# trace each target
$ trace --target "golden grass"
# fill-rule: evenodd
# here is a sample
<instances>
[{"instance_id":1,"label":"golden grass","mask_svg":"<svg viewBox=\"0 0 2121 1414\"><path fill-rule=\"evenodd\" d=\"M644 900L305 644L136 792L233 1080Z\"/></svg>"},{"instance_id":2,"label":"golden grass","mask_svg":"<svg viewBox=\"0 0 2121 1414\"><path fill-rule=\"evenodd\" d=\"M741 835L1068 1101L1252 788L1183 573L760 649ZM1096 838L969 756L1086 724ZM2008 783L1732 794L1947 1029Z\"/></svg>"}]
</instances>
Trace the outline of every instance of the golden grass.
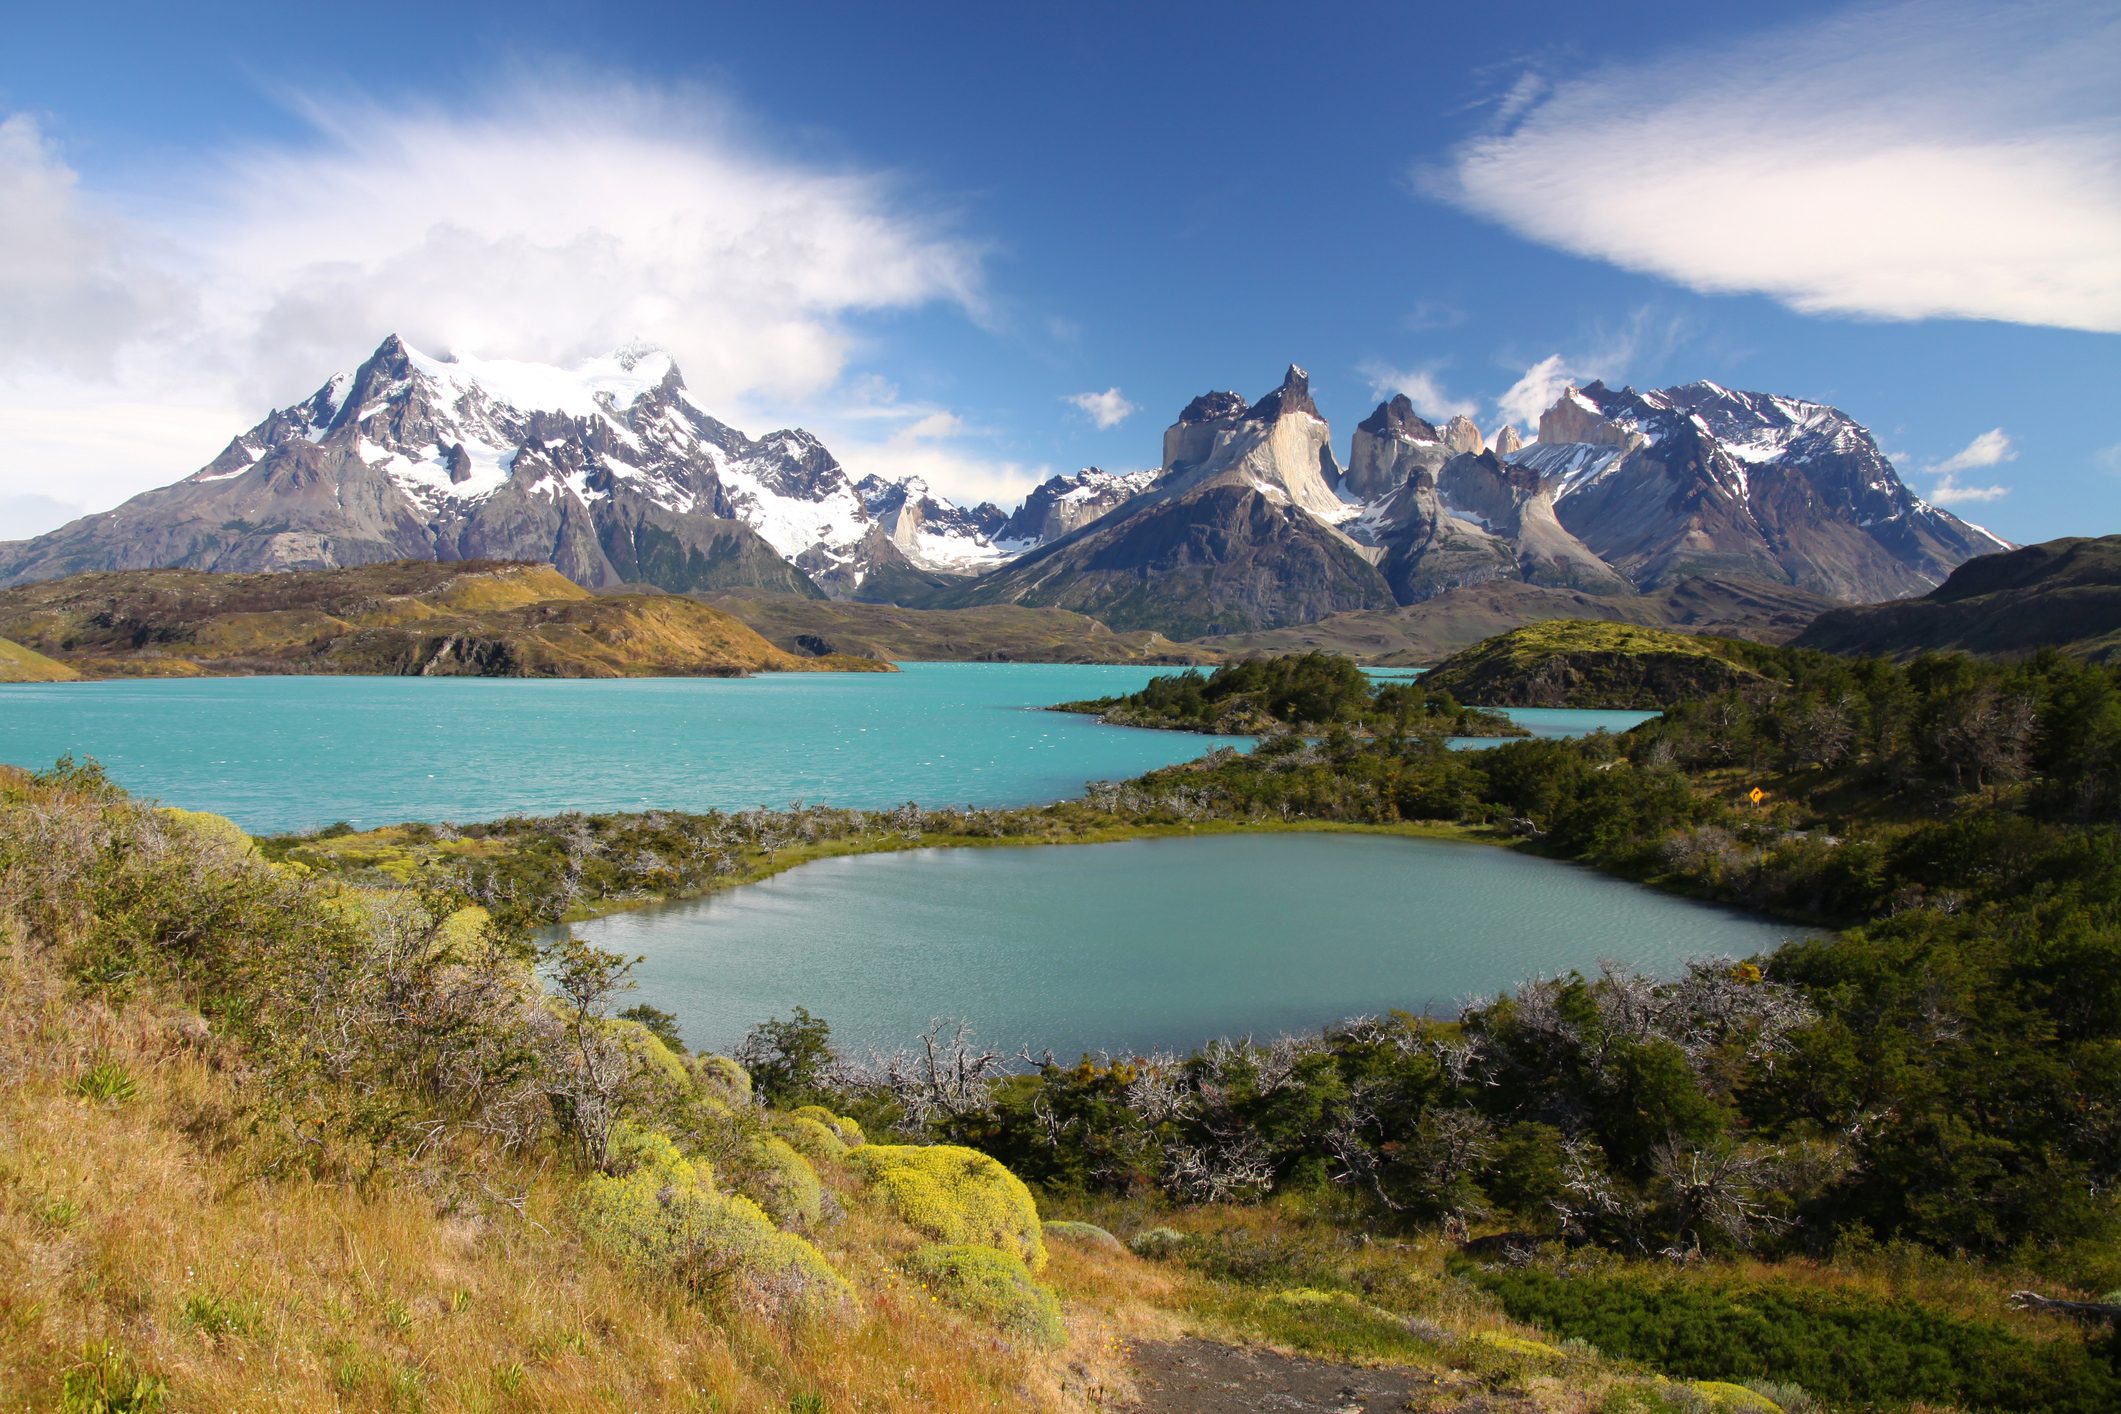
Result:
<instances>
[{"instance_id":1,"label":"golden grass","mask_svg":"<svg viewBox=\"0 0 2121 1414\"><path fill-rule=\"evenodd\" d=\"M76 680L82 675L73 668L8 639L0 638L0 682L51 682Z\"/></svg>"}]
</instances>

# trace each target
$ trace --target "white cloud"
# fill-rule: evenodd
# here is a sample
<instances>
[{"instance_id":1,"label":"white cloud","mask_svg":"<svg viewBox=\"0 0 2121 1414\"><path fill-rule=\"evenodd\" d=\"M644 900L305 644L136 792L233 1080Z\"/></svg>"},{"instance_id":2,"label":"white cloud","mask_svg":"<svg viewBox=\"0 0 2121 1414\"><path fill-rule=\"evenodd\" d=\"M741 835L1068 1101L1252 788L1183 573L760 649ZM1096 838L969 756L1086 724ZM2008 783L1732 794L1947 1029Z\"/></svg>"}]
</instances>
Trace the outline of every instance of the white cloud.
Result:
<instances>
[{"instance_id":1,"label":"white cloud","mask_svg":"<svg viewBox=\"0 0 2121 1414\"><path fill-rule=\"evenodd\" d=\"M2103 470L2121 476L2121 443L2116 443L2096 451L2093 455L2094 464Z\"/></svg>"},{"instance_id":2,"label":"white cloud","mask_svg":"<svg viewBox=\"0 0 2121 1414\"><path fill-rule=\"evenodd\" d=\"M918 476L936 494L968 507L984 500L1014 508L1031 488L1054 474L1049 466L1026 464L994 450L992 430L971 423L953 411L925 403L900 401L898 388L873 374L851 379L839 396L823 400L832 411L811 426L854 481L874 474L890 481Z\"/></svg>"},{"instance_id":3,"label":"white cloud","mask_svg":"<svg viewBox=\"0 0 2121 1414\"><path fill-rule=\"evenodd\" d=\"M1360 371L1369 381L1373 397L1388 398L1396 394L1404 394L1423 418L1433 422L1442 422L1459 415L1470 416L1479 409L1475 400L1454 397L1445 390L1432 370L1402 370L1372 360L1361 365Z\"/></svg>"},{"instance_id":4,"label":"white cloud","mask_svg":"<svg viewBox=\"0 0 2121 1414\"><path fill-rule=\"evenodd\" d=\"M1977 436L1958 452L1938 463L1931 470L1948 475L1957 471L1992 466L2016 459L2017 453L2010 438L2000 426Z\"/></svg>"},{"instance_id":5,"label":"white cloud","mask_svg":"<svg viewBox=\"0 0 2121 1414\"><path fill-rule=\"evenodd\" d=\"M2050 1L2003 6L1926 1L1856 8L1823 22L1769 32L1710 52L1685 52L1513 90L1495 131L1462 145L1444 171L1415 174L1425 189L1537 241L1713 292L1765 292L1804 312L1900 318L1962 317L2121 332L2121 38L2121 8Z\"/></svg>"},{"instance_id":6,"label":"white cloud","mask_svg":"<svg viewBox=\"0 0 2121 1414\"><path fill-rule=\"evenodd\" d=\"M1947 472L1926 494L1926 499L1937 505L1947 505L1988 502L2002 498L2009 493L2009 488L2002 485L1961 485L1953 474Z\"/></svg>"},{"instance_id":7,"label":"white cloud","mask_svg":"<svg viewBox=\"0 0 2121 1414\"><path fill-rule=\"evenodd\" d=\"M979 251L905 207L881 176L789 162L742 136L705 96L544 77L526 78L462 107L313 105L308 138L220 153L149 188L90 190L30 117L0 121L0 429L63 412L78 426L1 444L0 493L30 488L97 505L191 471L268 407L300 398L394 330L422 349L568 362L644 337L672 351L696 395L711 408L809 398L837 385L859 352L863 314L946 302L979 314ZM217 430L202 447L197 424L208 419Z\"/></svg>"},{"instance_id":8,"label":"white cloud","mask_svg":"<svg viewBox=\"0 0 2121 1414\"><path fill-rule=\"evenodd\" d=\"M1116 386L1101 392L1085 392L1067 396L1064 400L1089 417L1098 430L1109 430L1117 426L1140 408L1125 398Z\"/></svg>"},{"instance_id":9,"label":"white cloud","mask_svg":"<svg viewBox=\"0 0 2121 1414\"><path fill-rule=\"evenodd\" d=\"M1978 435L1959 451L1924 468L1925 472L1939 478L1926 495L1927 500L1940 505L1979 503L1997 500L2009 494L2009 488L2001 484L1978 485L1962 484L1957 477L1960 472L1997 466L2017 459L2017 451L2004 428L1998 427Z\"/></svg>"}]
</instances>

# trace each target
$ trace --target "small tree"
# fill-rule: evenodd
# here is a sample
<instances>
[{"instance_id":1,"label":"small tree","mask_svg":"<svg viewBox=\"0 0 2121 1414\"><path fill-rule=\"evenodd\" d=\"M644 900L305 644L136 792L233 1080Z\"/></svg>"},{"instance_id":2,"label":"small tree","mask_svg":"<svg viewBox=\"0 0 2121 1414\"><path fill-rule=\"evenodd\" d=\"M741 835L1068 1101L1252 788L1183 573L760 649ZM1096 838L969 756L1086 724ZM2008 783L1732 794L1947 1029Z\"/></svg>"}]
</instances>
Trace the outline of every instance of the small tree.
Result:
<instances>
[{"instance_id":1,"label":"small tree","mask_svg":"<svg viewBox=\"0 0 2121 1414\"><path fill-rule=\"evenodd\" d=\"M829 1024L798 1005L787 1020L773 1018L755 1025L737 1048L735 1058L751 1073L754 1094L765 1103L780 1108L792 1108L820 1100L835 1061L831 1046Z\"/></svg>"},{"instance_id":2,"label":"small tree","mask_svg":"<svg viewBox=\"0 0 2121 1414\"><path fill-rule=\"evenodd\" d=\"M543 964L562 1004L561 1029L550 1098L562 1127L575 1141L585 1162L600 1169L606 1164L611 1130L617 1118L632 1069L630 1058L604 1027L615 997L635 986L628 975L639 960L596 948L569 933L546 947Z\"/></svg>"}]
</instances>

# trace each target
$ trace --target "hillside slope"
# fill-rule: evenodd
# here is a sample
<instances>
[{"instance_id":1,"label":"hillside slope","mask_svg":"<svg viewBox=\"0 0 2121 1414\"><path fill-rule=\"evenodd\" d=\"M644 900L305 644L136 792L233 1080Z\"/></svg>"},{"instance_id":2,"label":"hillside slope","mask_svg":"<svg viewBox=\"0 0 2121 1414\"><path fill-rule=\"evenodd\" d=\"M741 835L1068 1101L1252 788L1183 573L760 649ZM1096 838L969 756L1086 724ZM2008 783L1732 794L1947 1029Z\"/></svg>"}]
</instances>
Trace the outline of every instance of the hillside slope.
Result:
<instances>
[{"instance_id":1,"label":"hillside slope","mask_svg":"<svg viewBox=\"0 0 2121 1414\"><path fill-rule=\"evenodd\" d=\"M0 682L49 682L74 680L81 676L77 671L42 654L5 639L0 639Z\"/></svg>"},{"instance_id":2,"label":"hillside slope","mask_svg":"<svg viewBox=\"0 0 2121 1414\"><path fill-rule=\"evenodd\" d=\"M521 677L728 676L757 671L888 668L869 660L808 658L782 652L729 614L687 598L647 594L594 596L547 565L475 561L448 564L417 561L325 571L231 574L170 570L94 573L0 590L0 634L87 677L223 674L351 674Z\"/></svg>"},{"instance_id":3,"label":"hillside slope","mask_svg":"<svg viewBox=\"0 0 2121 1414\"><path fill-rule=\"evenodd\" d=\"M1796 641L1801 646L1836 652L1905 657L1928 651L1957 650L1992 656L2023 656L2044 648L2058 648L2102 661L2121 659L2121 534L2096 538L2063 538L1971 560L1955 569L1942 585L1921 598L1833 610L1821 615Z\"/></svg>"},{"instance_id":4,"label":"hillside slope","mask_svg":"<svg viewBox=\"0 0 2121 1414\"><path fill-rule=\"evenodd\" d=\"M1601 709L1654 709L1720 692L1760 678L1754 670L1733 658L1717 640L1638 626L1584 621L1549 621L1519 627L1455 654L1421 678L1421 686L1481 706L1563 707Z\"/></svg>"},{"instance_id":5,"label":"hillside slope","mask_svg":"<svg viewBox=\"0 0 2121 1414\"><path fill-rule=\"evenodd\" d=\"M1752 580L1694 577L1657 592L1641 594L1593 593L1578 589L1499 579L1456 588L1414 605L1339 614L1302 626L1201 639L1191 646L1234 654L1333 651L1376 666L1425 666L1519 625L1553 619L1604 620L1782 644L1797 635L1834 602L1791 586Z\"/></svg>"}]
</instances>

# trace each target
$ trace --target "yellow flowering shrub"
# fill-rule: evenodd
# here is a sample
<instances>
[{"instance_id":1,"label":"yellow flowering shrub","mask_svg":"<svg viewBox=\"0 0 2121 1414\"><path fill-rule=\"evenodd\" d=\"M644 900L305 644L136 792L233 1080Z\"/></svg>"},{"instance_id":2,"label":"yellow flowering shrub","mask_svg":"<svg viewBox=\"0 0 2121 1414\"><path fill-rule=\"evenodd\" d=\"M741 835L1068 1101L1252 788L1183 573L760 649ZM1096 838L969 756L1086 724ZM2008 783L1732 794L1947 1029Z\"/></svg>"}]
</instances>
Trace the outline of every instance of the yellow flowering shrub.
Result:
<instances>
[{"instance_id":1,"label":"yellow flowering shrub","mask_svg":"<svg viewBox=\"0 0 2121 1414\"><path fill-rule=\"evenodd\" d=\"M668 1136L622 1122L611 1135L609 1172L591 1176L583 1185L578 1212L579 1225L590 1243L629 1266L669 1275L699 1293L732 1289L752 1299L795 1315L822 1316L840 1311L851 1301L851 1287L808 1241L778 1229L766 1212L748 1198L716 1191L709 1166L685 1158Z\"/></svg>"},{"instance_id":2,"label":"yellow flowering shrub","mask_svg":"<svg viewBox=\"0 0 2121 1414\"><path fill-rule=\"evenodd\" d=\"M908 1270L941 1300L1019 1338L1039 1344L1058 1345L1066 1339L1057 1293L1035 1279L1023 1260L992 1247L974 1244L936 1244L919 1248L908 1261Z\"/></svg>"},{"instance_id":3,"label":"yellow flowering shrub","mask_svg":"<svg viewBox=\"0 0 2121 1414\"><path fill-rule=\"evenodd\" d=\"M1017 1256L1035 1273L1045 1269L1047 1254L1035 1200L1023 1182L996 1160L975 1150L951 1145L914 1146L866 1144L850 1152L848 1161L870 1180L869 1194L915 1229L943 1244L978 1244Z\"/></svg>"}]
</instances>

